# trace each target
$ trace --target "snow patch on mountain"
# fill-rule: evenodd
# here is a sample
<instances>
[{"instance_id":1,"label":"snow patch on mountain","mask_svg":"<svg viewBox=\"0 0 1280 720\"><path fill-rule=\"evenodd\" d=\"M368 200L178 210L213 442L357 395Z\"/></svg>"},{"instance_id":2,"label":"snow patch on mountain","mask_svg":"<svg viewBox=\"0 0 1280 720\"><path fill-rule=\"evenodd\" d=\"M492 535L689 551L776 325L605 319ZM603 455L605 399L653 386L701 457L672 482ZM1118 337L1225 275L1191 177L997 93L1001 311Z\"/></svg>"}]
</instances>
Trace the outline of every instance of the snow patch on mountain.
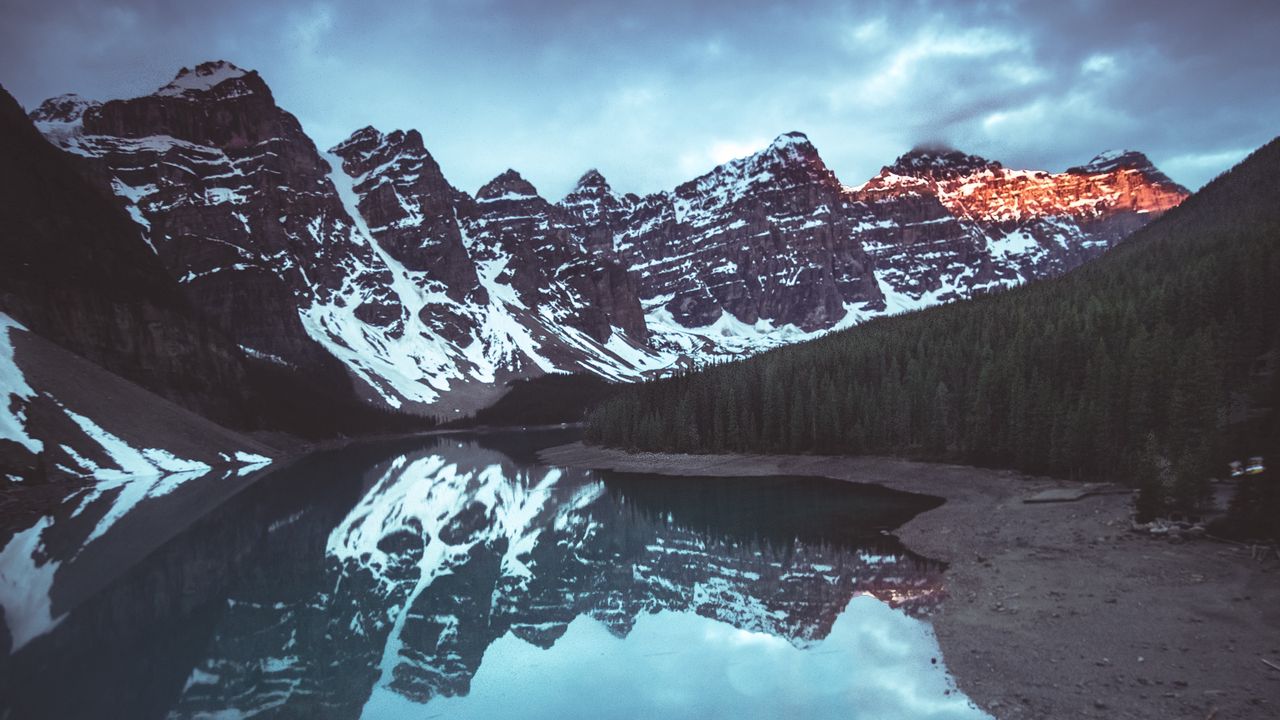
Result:
<instances>
[{"instance_id":1,"label":"snow patch on mountain","mask_svg":"<svg viewBox=\"0 0 1280 720\"><path fill-rule=\"evenodd\" d=\"M71 96L52 99L33 115L51 141L99 163L145 235L193 297L270 290L279 279L288 328L267 323L235 336L256 319L228 311L223 326L242 346L287 365L302 366L301 342L273 341L286 331L317 341L386 407L430 411L464 389L522 375L582 370L615 380L639 379L809 339L873 317L967 297L1065 271L1091 257L1186 194L1159 184L1154 170L1133 171L1135 152L1104 153L1080 174L1014 170L949 148L916 148L861 186L843 186L802 132L784 133L756 154L733 160L670 191L640 197L616 195L599 172L590 170L558 205L549 203L518 172L506 170L471 196L450 186L415 130L384 133L367 126L321 156L295 121L264 93L240 96L263 86L256 74L219 60L187 69L145 102L159 102L186 121L167 123L117 112L111 123L99 118L134 100L100 106ZM231 138L204 123L216 110L244 114L249 127L280 127L280 138ZM121 135L86 135L78 124L87 116L89 126ZM184 133L195 126L188 141L156 132ZM124 124L154 122L136 133Z\"/></svg>"},{"instance_id":2,"label":"snow patch on mountain","mask_svg":"<svg viewBox=\"0 0 1280 720\"><path fill-rule=\"evenodd\" d=\"M16 363L10 334L14 329L26 331L26 328L4 313L0 313L0 440L7 440L17 443L33 453L39 453L43 448L43 442L27 434L25 404L35 397L35 392L28 383L22 371Z\"/></svg>"},{"instance_id":3,"label":"snow patch on mountain","mask_svg":"<svg viewBox=\"0 0 1280 720\"><path fill-rule=\"evenodd\" d=\"M102 467L78 455L82 466L80 470L84 475L103 480L120 480L136 477L146 477L172 473L207 472L212 469L209 465L197 461L180 458L165 450L154 448L134 448L90 419L63 406L64 413L91 439L97 444L117 467Z\"/></svg>"},{"instance_id":4,"label":"snow patch on mountain","mask_svg":"<svg viewBox=\"0 0 1280 720\"><path fill-rule=\"evenodd\" d=\"M411 281L396 288L412 318L446 311L465 323L463 338L437 342L449 355L455 371L443 367L435 376L442 381L460 380L492 383L500 372L552 372L583 368L614 379L637 379L658 362L652 353L612 332L602 344L571 324L575 309L583 301L553 279L551 297L529 297L514 286L517 273L524 270L502 239L516 227L549 228L553 220L543 217L550 207L518 173L508 170L483 187L477 200L481 213L461 218L457 204L446 208L446 217L425 218L422 208L435 199L414 194L425 190L418 184L429 157L413 155L424 151L407 143L420 139L398 131L387 136L372 128L364 128L333 149L349 162L345 167L336 155L329 156L332 166L349 168L333 180L352 216L360 216L361 194L393 193L405 219L371 228L366 217L360 224L395 275ZM429 233L439 231L439 223L455 228L485 301L464 304L445 293L425 290L434 283L425 272L405 270L384 245L406 231L418 233L423 247L440 241ZM411 332L438 338L438 332L424 323ZM585 249L570 247L570 252L586 258ZM567 350L574 359L563 357Z\"/></svg>"},{"instance_id":5,"label":"snow patch on mountain","mask_svg":"<svg viewBox=\"0 0 1280 720\"><path fill-rule=\"evenodd\" d=\"M1020 230L1015 230L1002 237L989 239L988 248L993 258L1005 259L1015 256L1024 255L1040 248L1039 243L1027 233Z\"/></svg>"},{"instance_id":6,"label":"snow patch on mountain","mask_svg":"<svg viewBox=\"0 0 1280 720\"><path fill-rule=\"evenodd\" d=\"M86 112L101 105L100 102L89 100L73 93L57 96L46 100L29 115L39 131L55 145L67 145L71 139L81 134L83 127L83 117Z\"/></svg>"}]
</instances>

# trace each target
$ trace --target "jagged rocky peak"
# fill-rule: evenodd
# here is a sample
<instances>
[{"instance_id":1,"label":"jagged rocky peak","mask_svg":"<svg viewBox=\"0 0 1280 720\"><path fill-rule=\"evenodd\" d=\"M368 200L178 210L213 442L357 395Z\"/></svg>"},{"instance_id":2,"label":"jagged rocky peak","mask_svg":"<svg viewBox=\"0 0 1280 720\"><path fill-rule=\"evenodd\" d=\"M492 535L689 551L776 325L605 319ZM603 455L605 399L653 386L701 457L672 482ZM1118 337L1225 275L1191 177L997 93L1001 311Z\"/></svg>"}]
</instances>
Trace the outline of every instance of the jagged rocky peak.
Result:
<instances>
[{"instance_id":1,"label":"jagged rocky peak","mask_svg":"<svg viewBox=\"0 0 1280 720\"><path fill-rule=\"evenodd\" d=\"M411 150L418 152L425 152L425 146L421 133L415 129L411 129L406 131L396 130L387 136L387 142L394 145L399 145Z\"/></svg>"},{"instance_id":2,"label":"jagged rocky peak","mask_svg":"<svg viewBox=\"0 0 1280 720\"><path fill-rule=\"evenodd\" d=\"M598 193L602 192L607 193L611 192L611 188L605 177L596 169L592 168L582 175L575 187L575 192L593 192Z\"/></svg>"},{"instance_id":3,"label":"jagged rocky peak","mask_svg":"<svg viewBox=\"0 0 1280 720\"><path fill-rule=\"evenodd\" d=\"M820 157L816 148L804 133L797 131L791 131L780 135L772 141L762 154L772 155L787 161L808 161L817 160L821 162Z\"/></svg>"},{"instance_id":4,"label":"jagged rocky peak","mask_svg":"<svg viewBox=\"0 0 1280 720\"><path fill-rule=\"evenodd\" d=\"M612 248L615 233L626 225L628 215L641 200L633 194L622 196L615 193L603 175L597 169L591 169L582 175L573 189L557 205L585 226L587 246L598 249Z\"/></svg>"},{"instance_id":5,"label":"jagged rocky peak","mask_svg":"<svg viewBox=\"0 0 1280 720\"><path fill-rule=\"evenodd\" d=\"M1100 153L1087 163L1081 166L1070 168L1067 172L1084 173L1097 173L1110 172L1122 169L1136 169L1140 170L1155 169L1146 155L1140 151L1126 150L1110 150Z\"/></svg>"},{"instance_id":6,"label":"jagged rocky peak","mask_svg":"<svg viewBox=\"0 0 1280 720\"><path fill-rule=\"evenodd\" d=\"M483 201L490 201L508 199L515 199L536 198L538 194L535 187L514 170L508 169L496 177L480 189L477 195L477 199Z\"/></svg>"},{"instance_id":7,"label":"jagged rocky peak","mask_svg":"<svg viewBox=\"0 0 1280 720\"><path fill-rule=\"evenodd\" d=\"M1145 176L1153 182L1179 189L1183 192L1188 192L1157 169L1144 153L1137 151L1124 149L1106 151L1097 155L1085 165L1069 168L1067 172L1073 174L1098 174L1111 173L1126 170L1134 170Z\"/></svg>"},{"instance_id":8,"label":"jagged rocky peak","mask_svg":"<svg viewBox=\"0 0 1280 720\"><path fill-rule=\"evenodd\" d=\"M183 67L172 81L158 89L156 94L161 96L190 98L213 92L223 95L230 94L239 94L267 89L255 71L247 71L221 59L202 63L192 68Z\"/></svg>"},{"instance_id":9,"label":"jagged rocky peak","mask_svg":"<svg viewBox=\"0 0 1280 720\"><path fill-rule=\"evenodd\" d=\"M604 176L597 169L591 169L582 175L571 192L567 194L560 204L570 208L584 205L618 207L629 204L628 200L616 194Z\"/></svg>"},{"instance_id":10,"label":"jagged rocky peak","mask_svg":"<svg viewBox=\"0 0 1280 720\"><path fill-rule=\"evenodd\" d=\"M332 155L340 159L343 172L353 177L361 175L367 172L372 164L376 164L375 157L384 146L385 142L385 135L372 126L367 126L356 131L343 141L332 147L327 151Z\"/></svg>"},{"instance_id":11,"label":"jagged rocky peak","mask_svg":"<svg viewBox=\"0 0 1280 720\"><path fill-rule=\"evenodd\" d=\"M885 167L886 171L899 175L918 176L941 176L973 173L987 169L997 170L1002 167L1001 163L965 153L945 145L920 145L899 157L892 165Z\"/></svg>"},{"instance_id":12,"label":"jagged rocky peak","mask_svg":"<svg viewBox=\"0 0 1280 720\"><path fill-rule=\"evenodd\" d=\"M420 132L415 129L411 129L406 131L398 129L384 135L379 132L379 142L390 148L416 155L426 154L424 142Z\"/></svg>"},{"instance_id":13,"label":"jagged rocky peak","mask_svg":"<svg viewBox=\"0 0 1280 720\"><path fill-rule=\"evenodd\" d=\"M328 151L342 159L344 172L354 177L359 176L399 158L410 160L430 160L431 156L426 150L421 134L416 130L396 130L386 134L371 126L365 126ZM430 164L433 175L440 174L433 160ZM415 169L421 169L419 164Z\"/></svg>"},{"instance_id":14,"label":"jagged rocky peak","mask_svg":"<svg viewBox=\"0 0 1280 720\"><path fill-rule=\"evenodd\" d=\"M215 61L180 70L171 82L149 95L106 102L84 114L84 130L85 134L131 138L166 136L196 144L224 149L245 149L266 141L283 141L296 144L300 155L306 155L307 171L323 167L312 143L295 117L278 107L269 87L256 71L242 69L225 61Z\"/></svg>"},{"instance_id":15,"label":"jagged rocky peak","mask_svg":"<svg viewBox=\"0 0 1280 720\"><path fill-rule=\"evenodd\" d=\"M67 123L78 122L88 109L100 106L100 102L87 99L73 93L69 93L47 99L35 110L28 115L33 122L56 122Z\"/></svg>"},{"instance_id":16,"label":"jagged rocky peak","mask_svg":"<svg viewBox=\"0 0 1280 720\"><path fill-rule=\"evenodd\" d=\"M803 133L793 131L780 135L765 148L751 155L726 162L704 175L677 187L674 194L678 197L689 198L701 205L731 203L760 192L771 192L815 185L839 188L839 183L834 174L824 163L815 147Z\"/></svg>"},{"instance_id":17,"label":"jagged rocky peak","mask_svg":"<svg viewBox=\"0 0 1280 720\"><path fill-rule=\"evenodd\" d=\"M355 131L346 139L334 146L330 151L336 153L352 149L375 147L383 143L385 136L382 132L370 125Z\"/></svg>"},{"instance_id":18,"label":"jagged rocky peak","mask_svg":"<svg viewBox=\"0 0 1280 720\"><path fill-rule=\"evenodd\" d=\"M764 149L740 161L732 161L728 166L738 163L754 170L786 175L803 175L811 179L825 179L834 177L823 161L817 149L803 132L791 131L778 136Z\"/></svg>"},{"instance_id":19,"label":"jagged rocky peak","mask_svg":"<svg viewBox=\"0 0 1280 720\"><path fill-rule=\"evenodd\" d=\"M582 175L571 192L565 196L559 205L584 222L612 222L621 220L620 213L635 203L633 199L619 196L614 192L605 177L597 170L593 168Z\"/></svg>"}]
</instances>

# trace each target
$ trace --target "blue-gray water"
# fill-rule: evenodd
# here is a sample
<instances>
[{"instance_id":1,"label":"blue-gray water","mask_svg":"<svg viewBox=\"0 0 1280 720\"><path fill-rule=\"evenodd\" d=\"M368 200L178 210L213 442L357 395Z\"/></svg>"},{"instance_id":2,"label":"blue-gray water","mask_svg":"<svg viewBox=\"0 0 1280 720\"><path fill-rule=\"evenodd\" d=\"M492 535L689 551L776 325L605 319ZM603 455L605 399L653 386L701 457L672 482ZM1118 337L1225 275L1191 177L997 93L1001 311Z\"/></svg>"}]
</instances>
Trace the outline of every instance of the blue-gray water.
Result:
<instances>
[{"instance_id":1,"label":"blue-gray water","mask_svg":"<svg viewBox=\"0 0 1280 720\"><path fill-rule=\"evenodd\" d=\"M929 499L815 478L687 478L593 473L541 466L534 451L575 438L569 430L397 440L318 454L267 475L201 514L218 491L238 490L237 478L183 478L154 494L100 493L72 500L59 512L14 535L0 553L0 593L11 652L0 663L0 699L10 717L605 718L982 718L950 682L927 618L946 593L941 565L907 552L887 531L935 504Z\"/></svg>"}]
</instances>

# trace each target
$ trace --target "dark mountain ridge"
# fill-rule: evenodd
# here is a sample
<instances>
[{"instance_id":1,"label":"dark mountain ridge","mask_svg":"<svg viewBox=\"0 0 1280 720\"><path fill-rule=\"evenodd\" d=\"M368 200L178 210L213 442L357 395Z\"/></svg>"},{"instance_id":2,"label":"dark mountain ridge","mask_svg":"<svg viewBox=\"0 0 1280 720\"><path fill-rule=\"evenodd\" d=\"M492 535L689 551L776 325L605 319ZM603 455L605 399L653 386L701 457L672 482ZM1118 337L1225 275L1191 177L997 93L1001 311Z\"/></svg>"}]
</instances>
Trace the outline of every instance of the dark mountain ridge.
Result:
<instances>
[{"instance_id":1,"label":"dark mountain ridge","mask_svg":"<svg viewBox=\"0 0 1280 720\"><path fill-rule=\"evenodd\" d=\"M149 96L98 103L70 96L54 97L31 114L49 140L77 156L93 180L119 196L190 303L252 358L327 376L346 373L358 394L376 406L454 417L491 403L505 380L554 372L588 372L612 381L653 377L680 367L740 357L876 317L979 294L1058 274L1098 255L1119 237L1175 204L1186 192L1154 182L1125 155L1081 174L1016 171L956 151L916 150L861 187L844 186L803 133L788 132L754 155L726 163L669 191L642 197L616 194L602 174L590 170L558 204L544 198L515 170L501 174L473 196L449 184L417 130L360 129L326 153L320 152L258 74L220 60L185 69ZM945 164L946 178L926 170Z\"/></svg>"}]
</instances>

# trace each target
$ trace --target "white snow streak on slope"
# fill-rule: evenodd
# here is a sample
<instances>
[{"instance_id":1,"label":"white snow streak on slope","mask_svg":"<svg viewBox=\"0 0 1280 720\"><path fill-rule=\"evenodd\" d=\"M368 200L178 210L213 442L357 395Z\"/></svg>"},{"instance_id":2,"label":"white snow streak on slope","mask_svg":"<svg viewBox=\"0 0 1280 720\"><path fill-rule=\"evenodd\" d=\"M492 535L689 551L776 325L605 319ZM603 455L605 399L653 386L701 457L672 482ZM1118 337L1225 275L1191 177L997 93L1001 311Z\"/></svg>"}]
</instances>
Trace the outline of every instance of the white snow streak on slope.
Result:
<instances>
[{"instance_id":1,"label":"white snow streak on slope","mask_svg":"<svg viewBox=\"0 0 1280 720\"><path fill-rule=\"evenodd\" d=\"M78 506L70 517L77 517L97 501L109 493L115 492L108 500L110 506L83 542L81 548L101 537L120 520L145 500L167 495L189 481L209 475L210 470L195 470L161 475L139 476L121 476L115 471L106 471L110 479L98 480L87 493L78 499Z\"/></svg>"},{"instance_id":2,"label":"white snow streak on slope","mask_svg":"<svg viewBox=\"0 0 1280 720\"><path fill-rule=\"evenodd\" d=\"M31 527L14 535L0 552L0 604L3 608L5 621L12 639L11 653L15 652L33 639L50 631L64 619L65 615L52 618L50 593L54 579L54 575L60 563L46 559L42 561L35 560L37 555L44 555L40 536L53 523L50 517L42 517Z\"/></svg>"},{"instance_id":3,"label":"white snow streak on slope","mask_svg":"<svg viewBox=\"0 0 1280 720\"><path fill-rule=\"evenodd\" d=\"M43 442L28 436L25 427L25 413L21 410L11 410L11 400L14 395L26 402L36 394L26 381L14 358L14 350L10 337L12 329L27 330L5 313L0 313L0 439L10 440L19 444L35 454L43 449Z\"/></svg>"},{"instance_id":4,"label":"white snow streak on slope","mask_svg":"<svg viewBox=\"0 0 1280 720\"><path fill-rule=\"evenodd\" d=\"M499 278L511 258L505 255L497 255L494 259L476 261L478 279L489 295L490 301L483 311L483 320L478 335L486 350L485 355L496 365L512 365L520 353L546 373L556 370L554 363L540 355L540 347L527 328L514 317L512 309L526 309L513 288L500 282ZM469 235L464 234L464 240L470 252Z\"/></svg>"},{"instance_id":5,"label":"white snow streak on slope","mask_svg":"<svg viewBox=\"0 0 1280 720\"><path fill-rule=\"evenodd\" d=\"M97 442L120 469L100 468L87 459L74 456L97 481L81 500L79 506L72 516L76 517L95 501L109 492L119 490L110 500L111 506L84 541L86 545L102 536L118 521L145 499L166 495L187 481L203 476L211 471L211 467L201 462L179 458L166 451L158 449L136 449L83 416L63 408L66 413L86 434Z\"/></svg>"},{"instance_id":6,"label":"white snow streak on slope","mask_svg":"<svg viewBox=\"0 0 1280 720\"><path fill-rule=\"evenodd\" d=\"M206 472L212 469L206 463L178 458L164 449L136 449L118 437L105 430L88 418L63 407L65 414L76 423L84 433L96 442L119 468L87 468L96 479L112 480L177 472Z\"/></svg>"},{"instance_id":7,"label":"white snow streak on slope","mask_svg":"<svg viewBox=\"0 0 1280 720\"><path fill-rule=\"evenodd\" d=\"M532 365L545 373L577 369L573 364L558 365L547 357L547 347L539 337L550 337L580 352L584 359L578 365L611 379L639 379L645 372L666 367L672 359L631 345L616 336L603 345L565 322L569 312L557 306L527 307L512 287L500 279L511 258L496 248L479 249L463 224L458 223L463 245L476 264L477 276L490 301L483 305L464 305L439 292L427 292L425 273L408 270L373 240L373 234L358 209L359 196L354 187L355 182L380 177L386 182L394 179L383 172L400 161L400 156L354 179L341 170L341 158L331 153L323 154L331 167L330 178L354 223L393 275L393 289L407 311L406 335L433 348L429 356L397 347L401 357L407 352L425 382L441 392L450 390L453 380L493 383L500 369L520 369ZM456 343L446 341L419 319L420 312L431 305L443 306L473 322L470 337ZM421 224L420 210L401 197L401 204L412 219L400 224ZM358 364L366 358L350 357L347 364ZM403 367L401 374L412 377L414 369ZM392 388L401 392L400 385L391 381Z\"/></svg>"},{"instance_id":8,"label":"white snow streak on slope","mask_svg":"<svg viewBox=\"0 0 1280 720\"><path fill-rule=\"evenodd\" d=\"M825 334L831 330L806 332L791 324L776 326L770 321L763 319L754 324L747 324L726 311L712 323L699 327L688 327L680 324L661 302L649 301L653 306L646 311L646 322L652 335L651 343L667 352L672 364L676 363L682 355L699 363L743 357L779 346L803 341Z\"/></svg>"},{"instance_id":9,"label":"white snow streak on slope","mask_svg":"<svg viewBox=\"0 0 1280 720\"><path fill-rule=\"evenodd\" d=\"M431 403L451 387L450 380L463 380L464 367L470 359L465 351L440 337L423 324L419 314L430 302L452 302L429 292L422 287L422 273L411 272L386 252L375 240L358 208L358 196L354 189L354 180L341 170L342 159L331 153L322 153L331 168L329 177L354 225L351 232L358 237L357 242L368 245L392 276L392 290L405 310L405 330L400 339L378 337L381 348L373 348L365 338L369 332L377 332L353 317L340 319L334 316L344 309L327 307L323 311L331 317L326 319L311 308L302 312L303 321L310 334L359 374L394 407L401 407L401 397L416 402ZM336 347L327 331L331 328L350 348ZM492 368L479 368L479 374L492 378ZM376 380L384 381L398 397L384 390Z\"/></svg>"},{"instance_id":10,"label":"white snow streak on slope","mask_svg":"<svg viewBox=\"0 0 1280 720\"><path fill-rule=\"evenodd\" d=\"M915 295L897 290L881 271L875 271L874 276L884 295L886 307L883 311L869 310L864 303L845 303L845 316L829 328L807 332L792 324L777 325L763 318L754 324L747 324L726 311L715 321L705 326L689 327L680 324L664 306L670 295L646 301L646 322L652 336L650 342L665 353L672 367L684 356L697 364L742 358L773 348L807 341L835 332L841 331L875 318L912 312L943 303L942 297L956 291L955 285L945 283L935 290ZM996 282L1000 287L1017 283Z\"/></svg>"},{"instance_id":11,"label":"white snow streak on slope","mask_svg":"<svg viewBox=\"0 0 1280 720\"><path fill-rule=\"evenodd\" d=\"M178 457L166 450L158 448L134 448L118 437L108 432L88 418L72 411L58 403L64 413L109 456L118 468L102 468L65 445L63 449L77 462L81 474L100 480L121 480L142 476L154 476L172 473L203 474L211 470L210 466L201 462ZM5 314L0 312L0 437L21 444L32 452L40 452L44 447L43 442L27 435L23 413L9 411L12 394L29 401L36 395L14 360L14 350L8 334L14 328L25 331L24 327ZM240 463L256 467L271 462L270 458L239 451L235 457Z\"/></svg>"},{"instance_id":12,"label":"white snow streak on slope","mask_svg":"<svg viewBox=\"0 0 1280 720\"><path fill-rule=\"evenodd\" d=\"M936 290L922 293L917 296L904 292L895 289L891 283L879 277L879 273L877 270L876 275L881 287L886 305L886 310L878 315L889 316L907 313L940 304L939 296L953 289L945 284Z\"/></svg>"}]
</instances>

